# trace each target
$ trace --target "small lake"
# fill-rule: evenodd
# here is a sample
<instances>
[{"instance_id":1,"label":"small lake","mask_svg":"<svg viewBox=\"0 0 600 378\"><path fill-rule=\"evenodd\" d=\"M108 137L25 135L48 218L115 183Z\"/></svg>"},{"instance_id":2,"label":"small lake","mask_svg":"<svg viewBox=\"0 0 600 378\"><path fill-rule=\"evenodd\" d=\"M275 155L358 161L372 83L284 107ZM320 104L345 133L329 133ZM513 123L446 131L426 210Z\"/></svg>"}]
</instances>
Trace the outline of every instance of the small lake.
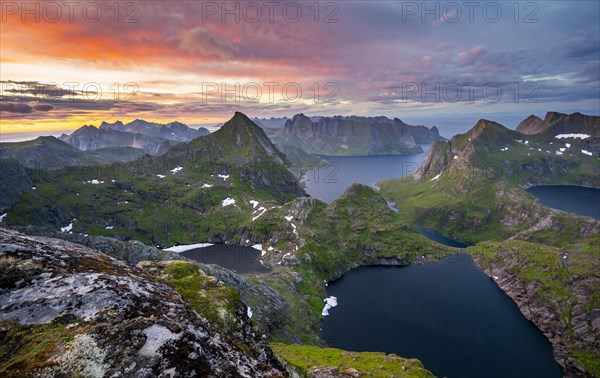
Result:
<instances>
[{"instance_id":1,"label":"small lake","mask_svg":"<svg viewBox=\"0 0 600 378\"><path fill-rule=\"evenodd\" d=\"M566 185L544 185L540 186L534 186L525 190L536 197L540 203L547 206L558 210L575 213L581 215L600 219L600 189L590 188L578 186Z\"/></svg>"},{"instance_id":2,"label":"small lake","mask_svg":"<svg viewBox=\"0 0 600 378\"><path fill-rule=\"evenodd\" d=\"M215 264L227 269L232 270L240 274L259 273L269 272L269 270L260 263L261 251L254 248L248 247L224 244L215 244L207 247L193 249L181 252L181 255L198 262L205 264Z\"/></svg>"},{"instance_id":3,"label":"small lake","mask_svg":"<svg viewBox=\"0 0 600 378\"><path fill-rule=\"evenodd\" d=\"M447 257L438 263L400 267L361 267L350 271L337 281L330 283L327 289L328 296L337 296L337 306L329 309L329 315L325 317L321 336L329 346L352 351L379 351L418 359L437 376L452 378L478 378L483 377L506 378L558 378L563 376L561 367L554 361L551 344L537 328L525 319L514 302L465 255Z\"/></svg>"},{"instance_id":4,"label":"small lake","mask_svg":"<svg viewBox=\"0 0 600 378\"><path fill-rule=\"evenodd\" d=\"M428 230L418 225L414 225L415 229L425 236L431 240L436 242L442 244L452 247L459 248L465 248L469 246L468 244L459 241L449 237L433 231Z\"/></svg>"},{"instance_id":5,"label":"small lake","mask_svg":"<svg viewBox=\"0 0 600 378\"><path fill-rule=\"evenodd\" d=\"M303 174L303 180L306 185L305 189L308 194L325 202L329 203L340 197L348 187L355 183L359 183L371 186L384 179L404 177L413 173L418 169L426 157L430 144L422 144L423 153L408 155L359 156L344 157L328 156L320 156L324 160L331 163L330 167L316 169Z\"/></svg>"}]
</instances>

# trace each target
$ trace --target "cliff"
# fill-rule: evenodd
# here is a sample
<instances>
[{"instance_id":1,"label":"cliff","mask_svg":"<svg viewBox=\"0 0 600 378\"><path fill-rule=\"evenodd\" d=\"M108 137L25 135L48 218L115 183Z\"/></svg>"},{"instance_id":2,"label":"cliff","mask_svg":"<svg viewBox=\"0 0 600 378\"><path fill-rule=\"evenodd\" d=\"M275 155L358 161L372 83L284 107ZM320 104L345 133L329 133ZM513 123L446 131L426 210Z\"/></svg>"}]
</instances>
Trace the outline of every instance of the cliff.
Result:
<instances>
[{"instance_id":1,"label":"cliff","mask_svg":"<svg viewBox=\"0 0 600 378\"><path fill-rule=\"evenodd\" d=\"M436 127L429 129L423 126L410 126L397 119L389 119L385 117L343 117L339 116L331 117L320 117L316 119L312 119L302 114L297 114L290 120L286 121L284 129L273 136L274 142L278 145L290 145L310 153L327 155L346 156L400 154L408 154L417 153L422 151L417 143L430 143L435 140L442 140Z\"/></svg>"}]
</instances>

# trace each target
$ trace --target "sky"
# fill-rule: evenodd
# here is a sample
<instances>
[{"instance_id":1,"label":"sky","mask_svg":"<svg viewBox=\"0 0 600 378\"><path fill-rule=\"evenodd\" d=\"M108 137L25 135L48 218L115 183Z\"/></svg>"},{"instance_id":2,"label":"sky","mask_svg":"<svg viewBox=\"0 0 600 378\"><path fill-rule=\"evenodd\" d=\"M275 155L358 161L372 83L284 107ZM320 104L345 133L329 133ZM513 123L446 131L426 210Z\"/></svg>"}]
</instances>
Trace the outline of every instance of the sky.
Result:
<instances>
[{"instance_id":1,"label":"sky","mask_svg":"<svg viewBox=\"0 0 600 378\"><path fill-rule=\"evenodd\" d=\"M353 115L397 117L409 124L437 125L444 137L468 130L480 118L492 119L512 128L531 113L543 117L547 111L600 115L600 1L479 2L345 1L82 1L0 1L0 139L19 133L23 135L52 134L106 121L143 119L158 122L180 121L189 125L209 125L227 121L237 110L256 117L289 117L301 112L308 115Z\"/></svg>"}]
</instances>

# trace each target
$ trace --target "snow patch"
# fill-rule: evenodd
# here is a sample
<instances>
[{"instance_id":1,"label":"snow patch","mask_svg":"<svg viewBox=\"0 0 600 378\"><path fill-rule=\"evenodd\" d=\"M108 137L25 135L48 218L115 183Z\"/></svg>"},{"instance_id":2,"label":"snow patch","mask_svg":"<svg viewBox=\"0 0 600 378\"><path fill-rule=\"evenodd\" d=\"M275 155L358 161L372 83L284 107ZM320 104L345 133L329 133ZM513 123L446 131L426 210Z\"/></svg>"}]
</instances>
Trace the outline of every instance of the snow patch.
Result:
<instances>
[{"instance_id":1,"label":"snow patch","mask_svg":"<svg viewBox=\"0 0 600 378\"><path fill-rule=\"evenodd\" d=\"M181 253L190 250L198 248L203 248L208 247L214 245L213 243L195 243L197 244L181 245L175 246L163 249L163 250L177 253Z\"/></svg>"},{"instance_id":2,"label":"snow patch","mask_svg":"<svg viewBox=\"0 0 600 378\"><path fill-rule=\"evenodd\" d=\"M322 311L322 316L328 316L329 314L329 310L334 307L337 306L337 298L333 296L331 296L329 297L324 299L325 305Z\"/></svg>"},{"instance_id":3,"label":"snow patch","mask_svg":"<svg viewBox=\"0 0 600 378\"><path fill-rule=\"evenodd\" d=\"M439 179L439 178L441 174L441 173L437 175L430 180L430 181L434 181L438 179Z\"/></svg>"},{"instance_id":4,"label":"snow patch","mask_svg":"<svg viewBox=\"0 0 600 378\"><path fill-rule=\"evenodd\" d=\"M165 175L157 174L156 176L162 179L166 177Z\"/></svg>"},{"instance_id":5,"label":"snow patch","mask_svg":"<svg viewBox=\"0 0 600 378\"><path fill-rule=\"evenodd\" d=\"M175 174L183 169L183 167L179 166L178 166L173 169L169 171L173 173L171 174Z\"/></svg>"},{"instance_id":6,"label":"snow patch","mask_svg":"<svg viewBox=\"0 0 600 378\"><path fill-rule=\"evenodd\" d=\"M225 180L227 180L230 176L231 175L227 175L219 174L217 176Z\"/></svg>"},{"instance_id":7,"label":"snow patch","mask_svg":"<svg viewBox=\"0 0 600 378\"><path fill-rule=\"evenodd\" d=\"M259 204L259 202L254 200L249 200L249 203L253 206L251 207L256 208Z\"/></svg>"},{"instance_id":8,"label":"snow patch","mask_svg":"<svg viewBox=\"0 0 600 378\"><path fill-rule=\"evenodd\" d=\"M180 338L181 334L175 334L165 327L157 324L155 324L142 331L146 336L146 341L142 348L137 352L141 355L150 356L159 356L158 350L166 343L172 340L176 340Z\"/></svg>"},{"instance_id":9,"label":"snow patch","mask_svg":"<svg viewBox=\"0 0 600 378\"><path fill-rule=\"evenodd\" d=\"M211 185L206 183L202 185L202 188L210 188L214 185Z\"/></svg>"},{"instance_id":10,"label":"snow patch","mask_svg":"<svg viewBox=\"0 0 600 378\"><path fill-rule=\"evenodd\" d=\"M254 221L264 214L267 210L265 207L261 207L256 211L261 211L261 213L257 215L252 218L252 221Z\"/></svg>"},{"instance_id":11,"label":"snow patch","mask_svg":"<svg viewBox=\"0 0 600 378\"><path fill-rule=\"evenodd\" d=\"M235 199L228 197L222 201L222 207L225 207L230 205L234 205L235 203Z\"/></svg>"},{"instance_id":12,"label":"snow patch","mask_svg":"<svg viewBox=\"0 0 600 378\"><path fill-rule=\"evenodd\" d=\"M108 226L104 229L109 230L111 230L115 227L113 226Z\"/></svg>"},{"instance_id":13,"label":"snow patch","mask_svg":"<svg viewBox=\"0 0 600 378\"><path fill-rule=\"evenodd\" d=\"M87 183L95 185L104 184L104 181L95 179L91 179L93 180L89 180L84 183Z\"/></svg>"},{"instance_id":14,"label":"snow patch","mask_svg":"<svg viewBox=\"0 0 600 378\"><path fill-rule=\"evenodd\" d=\"M565 144L567 148L570 148L571 146L571 144L569 143L567 143Z\"/></svg>"},{"instance_id":15,"label":"snow patch","mask_svg":"<svg viewBox=\"0 0 600 378\"><path fill-rule=\"evenodd\" d=\"M5 214L0 215L0 223L3 222L7 215L7 213L3 213Z\"/></svg>"},{"instance_id":16,"label":"snow patch","mask_svg":"<svg viewBox=\"0 0 600 378\"><path fill-rule=\"evenodd\" d=\"M586 150L583 150L582 148L581 152L586 155L591 156L593 156L593 153Z\"/></svg>"},{"instance_id":17,"label":"snow patch","mask_svg":"<svg viewBox=\"0 0 600 378\"><path fill-rule=\"evenodd\" d=\"M263 252L262 248L262 244L254 244L256 245L252 245L251 248L253 248L262 252Z\"/></svg>"},{"instance_id":18,"label":"snow patch","mask_svg":"<svg viewBox=\"0 0 600 378\"><path fill-rule=\"evenodd\" d=\"M250 319L252 318L253 314L250 307L247 307L247 315Z\"/></svg>"},{"instance_id":19,"label":"snow patch","mask_svg":"<svg viewBox=\"0 0 600 378\"><path fill-rule=\"evenodd\" d=\"M61 232L71 232L73 228L73 223L70 223L70 224L64 227L61 227Z\"/></svg>"},{"instance_id":20,"label":"snow patch","mask_svg":"<svg viewBox=\"0 0 600 378\"><path fill-rule=\"evenodd\" d=\"M505 148L501 148L500 151L508 151L509 148L507 147L503 147Z\"/></svg>"},{"instance_id":21,"label":"snow patch","mask_svg":"<svg viewBox=\"0 0 600 378\"><path fill-rule=\"evenodd\" d=\"M585 139L590 137L591 136L587 134L571 133L569 134L560 134L555 136L556 139L570 138L574 138Z\"/></svg>"}]
</instances>

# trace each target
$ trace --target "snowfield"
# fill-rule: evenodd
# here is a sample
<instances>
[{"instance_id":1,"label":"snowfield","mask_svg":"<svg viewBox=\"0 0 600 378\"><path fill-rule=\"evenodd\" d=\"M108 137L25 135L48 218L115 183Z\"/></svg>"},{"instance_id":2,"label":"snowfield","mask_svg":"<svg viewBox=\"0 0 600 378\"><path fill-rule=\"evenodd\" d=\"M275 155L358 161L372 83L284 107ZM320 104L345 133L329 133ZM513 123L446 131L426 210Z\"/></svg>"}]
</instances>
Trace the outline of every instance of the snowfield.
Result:
<instances>
[{"instance_id":1,"label":"snowfield","mask_svg":"<svg viewBox=\"0 0 600 378\"><path fill-rule=\"evenodd\" d=\"M560 134L555 136L556 139L573 138L585 139L590 137L590 135L586 134L571 133L569 134Z\"/></svg>"},{"instance_id":2,"label":"snowfield","mask_svg":"<svg viewBox=\"0 0 600 378\"><path fill-rule=\"evenodd\" d=\"M195 244L183 245L175 246L171 247L163 249L163 250L177 253L181 253L189 250L208 247L214 245L213 243L199 243Z\"/></svg>"}]
</instances>

